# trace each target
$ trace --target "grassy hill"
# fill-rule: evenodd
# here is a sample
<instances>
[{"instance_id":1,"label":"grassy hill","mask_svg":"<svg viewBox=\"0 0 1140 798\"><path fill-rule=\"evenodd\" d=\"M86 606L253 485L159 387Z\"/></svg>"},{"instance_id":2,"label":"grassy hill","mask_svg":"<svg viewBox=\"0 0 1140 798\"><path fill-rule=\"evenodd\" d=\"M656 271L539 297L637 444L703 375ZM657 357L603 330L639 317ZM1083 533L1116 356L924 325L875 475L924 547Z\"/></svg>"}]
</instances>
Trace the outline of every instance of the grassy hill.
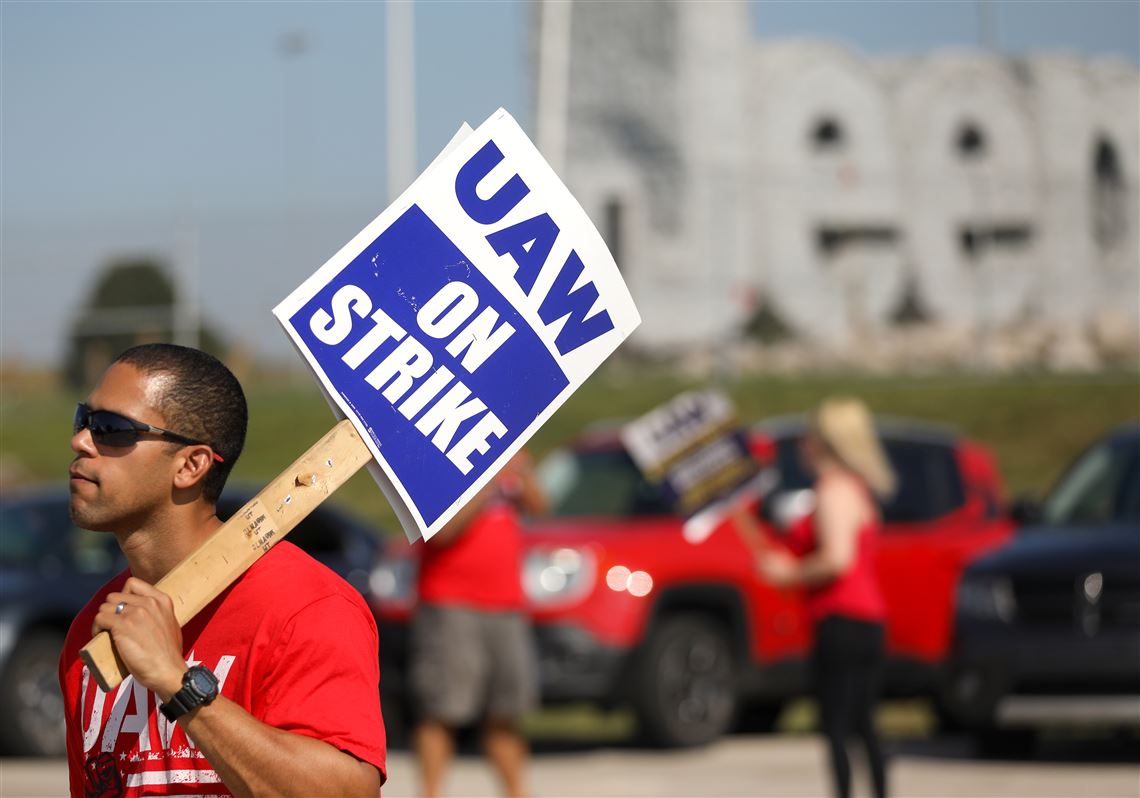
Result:
<instances>
[{"instance_id":1,"label":"grassy hill","mask_svg":"<svg viewBox=\"0 0 1140 798\"><path fill-rule=\"evenodd\" d=\"M719 381L718 385L733 397L744 420L806 410L826 396L838 393L862 396L876 412L947 423L993 448L1011 494L1041 495L1081 448L1114 425L1140 416L1140 380L1134 373L1075 377L1028 375L994 377L965 375L873 377L864 376L762 377ZM68 443L75 402L81 398L60 387L48 375L3 374L0 400L0 474L5 482L63 480L71 456ZM333 425L334 417L308 375L254 374L243 379L252 408L247 448L235 470L234 479L260 485L277 474ZM613 363L592 378L538 433L531 448L539 455L564 442L587 425L606 419L634 417L685 389L702 385L655 371L631 371ZM338 492L335 500L392 530L395 526L389 509L369 476L362 471Z\"/></svg>"}]
</instances>

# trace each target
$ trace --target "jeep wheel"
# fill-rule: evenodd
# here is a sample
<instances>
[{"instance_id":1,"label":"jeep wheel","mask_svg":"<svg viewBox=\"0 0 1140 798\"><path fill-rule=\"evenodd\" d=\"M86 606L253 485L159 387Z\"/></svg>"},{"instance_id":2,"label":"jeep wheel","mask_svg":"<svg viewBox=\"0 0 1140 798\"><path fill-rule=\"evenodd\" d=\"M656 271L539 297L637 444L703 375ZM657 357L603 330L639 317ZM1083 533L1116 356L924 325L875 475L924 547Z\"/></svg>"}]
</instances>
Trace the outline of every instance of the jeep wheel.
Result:
<instances>
[{"instance_id":1,"label":"jeep wheel","mask_svg":"<svg viewBox=\"0 0 1140 798\"><path fill-rule=\"evenodd\" d=\"M63 636L55 632L45 630L33 633L19 641L0 683L0 716L5 720L0 726L0 748L9 755L58 757L65 754L64 708L57 675L58 662L63 645Z\"/></svg>"},{"instance_id":2,"label":"jeep wheel","mask_svg":"<svg viewBox=\"0 0 1140 798\"><path fill-rule=\"evenodd\" d=\"M728 731L733 721L737 703L733 653L724 628L709 617L695 614L667 618L651 637L641 655L634 677L633 700L642 733L653 743L666 746L690 746L708 743Z\"/></svg>"}]
</instances>

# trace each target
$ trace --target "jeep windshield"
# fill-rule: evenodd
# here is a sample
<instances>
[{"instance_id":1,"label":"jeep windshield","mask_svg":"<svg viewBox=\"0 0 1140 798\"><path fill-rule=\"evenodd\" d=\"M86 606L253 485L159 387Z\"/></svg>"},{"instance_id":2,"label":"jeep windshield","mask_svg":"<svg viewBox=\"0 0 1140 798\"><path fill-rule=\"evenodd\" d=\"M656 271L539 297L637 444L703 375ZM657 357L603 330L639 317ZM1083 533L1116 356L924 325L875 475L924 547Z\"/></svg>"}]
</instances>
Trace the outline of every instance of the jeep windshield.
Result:
<instances>
[{"instance_id":1,"label":"jeep windshield","mask_svg":"<svg viewBox=\"0 0 1140 798\"><path fill-rule=\"evenodd\" d=\"M603 517L622 518L669 515L671 511L656 487L646 481L623 448L612 448L587 450L559 449L546 456L538 467L538 475L550 501L550 517Z\"/></svg>"}]
</instances>

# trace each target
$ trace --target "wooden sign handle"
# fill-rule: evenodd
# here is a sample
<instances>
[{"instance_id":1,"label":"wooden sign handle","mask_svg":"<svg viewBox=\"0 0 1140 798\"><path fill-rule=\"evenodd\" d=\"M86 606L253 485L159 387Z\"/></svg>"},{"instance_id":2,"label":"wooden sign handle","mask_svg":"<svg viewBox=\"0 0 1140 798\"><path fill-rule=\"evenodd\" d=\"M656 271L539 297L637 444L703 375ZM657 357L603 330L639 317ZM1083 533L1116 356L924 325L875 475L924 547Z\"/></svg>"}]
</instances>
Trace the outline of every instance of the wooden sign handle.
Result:
<instances>
[{"instance_id":1,"label":"wooden sign handle","mask_svg":"<svg viewBox=\"0 0 1140 798\"><path fill-rule=\"evenodd\" d=\"M208 539L154 586L172 598L178 623L183 626L223 591L325 499L371 459L371 452L348 419L338 424L227 521ZM80 655L101 688L107 693L116 688L128 673L115 650L109 633L101 632L80 650Z\"/></svg>"}]
</instances>

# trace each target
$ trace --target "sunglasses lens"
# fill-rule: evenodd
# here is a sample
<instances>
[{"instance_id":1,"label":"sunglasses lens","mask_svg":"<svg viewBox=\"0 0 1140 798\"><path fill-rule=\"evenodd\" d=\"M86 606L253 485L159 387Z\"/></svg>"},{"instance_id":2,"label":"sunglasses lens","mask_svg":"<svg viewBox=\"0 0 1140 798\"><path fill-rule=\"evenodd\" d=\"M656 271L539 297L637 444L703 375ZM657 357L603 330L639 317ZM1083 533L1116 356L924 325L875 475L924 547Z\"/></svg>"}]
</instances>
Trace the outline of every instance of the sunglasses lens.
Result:
<instances>
[{"instance_id":1,"label":"sunglasses lens","mask_svg":"<svg viewBox=\"0 0 1140 798\"><path fill-rule=\"evenodd\" d=\"M91 426L93 436L101 442L111 446L129 446L135 444L138 440L138 432L128 419L113 413L102 411L92 413Z\"/></svg>"},{"instance_id":2,"label":"sunglasses lens","mask_svg":"<svg viewBox=\"0 0 1140 798\"><path fill-rule=\"evenodd\" d=\"M88 425L95 440L100 443L111 446L122 447L133 445L138 441L138 431L129 419L108 411L95 411L88 414Z\"/></svg>"}]
</instances>

